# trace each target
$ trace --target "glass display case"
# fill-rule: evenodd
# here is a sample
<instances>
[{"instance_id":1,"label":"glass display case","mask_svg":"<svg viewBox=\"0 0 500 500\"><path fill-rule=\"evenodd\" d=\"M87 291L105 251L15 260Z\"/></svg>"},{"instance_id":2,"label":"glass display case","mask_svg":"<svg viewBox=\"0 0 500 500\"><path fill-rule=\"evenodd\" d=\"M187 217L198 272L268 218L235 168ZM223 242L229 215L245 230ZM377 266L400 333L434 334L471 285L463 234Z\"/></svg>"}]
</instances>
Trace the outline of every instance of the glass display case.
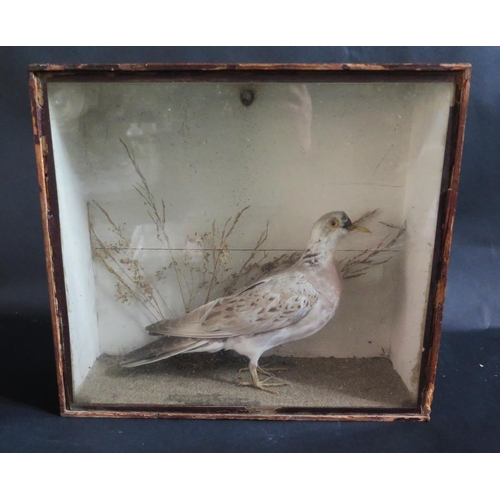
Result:
<instances>
[{"instance_id":1,"label":"glass display case","mask_svg":"<svg viewBox=\"0 0 500 500\"><path fill-rule=\"evenodd\" d=\"M433 390L468 95L470 65L153 65L88 66L33 65L29 73L62 413L66 415L345 420L428 419Z\"/></svg>"}]
</instances>

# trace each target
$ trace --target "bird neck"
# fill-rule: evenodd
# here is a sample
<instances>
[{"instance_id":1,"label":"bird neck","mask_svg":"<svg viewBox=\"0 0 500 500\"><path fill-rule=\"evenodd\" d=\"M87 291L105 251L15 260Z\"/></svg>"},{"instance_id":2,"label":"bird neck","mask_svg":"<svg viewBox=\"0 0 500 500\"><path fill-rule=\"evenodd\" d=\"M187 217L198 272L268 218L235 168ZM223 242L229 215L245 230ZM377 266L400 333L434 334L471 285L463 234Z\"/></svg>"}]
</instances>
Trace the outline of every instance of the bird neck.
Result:
<instances>
[{"instance_id":1,"label":"bird neck","mask_svg":"<svg viewBox=\"0 0 500 500\"><path fill-rule=\"evenodd\" d=\"M331 236L328 240L320 238L312 238L309 243L306 249L300 258L299 263L309 267L328 267L336 264L335 257L335 252L339 238L334 238L333 240Z\"/></svg>"}]
</instances>

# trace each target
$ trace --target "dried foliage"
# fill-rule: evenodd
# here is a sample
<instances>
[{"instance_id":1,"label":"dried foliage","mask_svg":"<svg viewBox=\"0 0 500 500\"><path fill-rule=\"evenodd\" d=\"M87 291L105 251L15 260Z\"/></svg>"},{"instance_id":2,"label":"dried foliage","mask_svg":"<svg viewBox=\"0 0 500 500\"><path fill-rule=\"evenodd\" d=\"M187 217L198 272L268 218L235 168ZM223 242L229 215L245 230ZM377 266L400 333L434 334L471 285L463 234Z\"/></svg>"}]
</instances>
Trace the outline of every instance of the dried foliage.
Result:
<instances>
[{"instance_id":1,"label":"dried foliage","mask_svg":"<svg viewBox=\"0 0 500 500\"><path fill-rule=\"evenodd\" d=\"M226 220L221 229L214 219L210 230L199 234L187 235L187 241L190 248L186 249L180 257L175 257L166 228L166 206L163 199L157 202L139 165L132 150L121 140L139 180L133 187L142 199L148 216L155 226L157 239L167 251L169 261L154 273L154 279L148 278L144 268L132 249L132 245L106 210L93 199L92 203L106 219L115 241L110 243L100 238L96 232L89 208L89 228L93 245L94 256L115 279L115 298L125 304L129 304L134 301L139 302L154 320L164 319L165 315L175 317L155 283L167 280L168 270L172 269L185 312L189 312L193 307L200 293L205 293L204 303L208 302L230 287L242 283L251 272L268 255L259 248L266 242L268 235L268 225L261 233L248 258L239 269L234 270L231 260L230 239L245 213L251 206L245 207Z\"/></svg>"},{"instance_id":2,"label":"dried foliage","mask_svg":"<svg viewBox=\"0 0 500 500\"><path fill-rule=\"evenodd\" d=\"M268 238L268 230L267 226L261 233L247 260L236 271L234 268L229 238L233 233L240 221L242 216L250 207L248 206L236 213L235 217L228 217L221 229L214 220L210 230L200 234L196 233L192 236L187 236L188 243L197 250L186 251L184 255L184 267L189 274L192 283L197 283L196 293L201 292L205 293L204 303L211 301L222 292L226 293L229 288L235 284L241 282L248 273L248 269L253 268L261 251L260 248ZM191 308L195 295L192 285L189 292L189 308Z\"/></svg>"},{"instance_id":3,"label":"dried foliage","mask_svg":"<svg viewBox=\"0 0 500 500\"><path fill-rule=\"evenodd\" d=\"M393 256L399 245L400 241L406 230L406 222L401 227L379 221L379 223L389 228L393 231L385 236L378 244L375 248L364 250L349 258L343 259L340 263L341 272L343 279L351 279L356 278L365 274L372 268L387 263ZM377 209L364 214L354 222L356 224L373 216L379 210Z\"/></svg>"},{"instance_id":4,"label":"dried foliage","mask_svg":"<svg viewBox=\"0 0 500 500\"><path fill-rule=\"evenodd\" d=\"M174 316L165 296L158 289L172 272L185 313L219 296L231 294L265 276L285 269L298 261L302 252L287 252L276 256L269 260L269 252L262 249L269 236L268 224L260 234L247 259L239 266L234 266L233 259L235 252L231 250L230 239L250 206L246 206L224 222L221 226L214 220L209 231L187 235L187 248L176 258L166 227L166 206L164 200L157 201L154 196L132 150L121 140L139 180L132 186L143 201L149 219L153 222L158 240L167 252L168 259L163 266L149 276L122 229L99 203L93 200L92 204L107 221L109 230L113 236L113 243L106 241L96 233L89 204L89 227L95 259L100 262L115 281L115 298L124 304L139 303L154 321ZM392 230L374 249L368 249L340 262L341 272L345 280L365 275L371 267L383 265L391 259L406 228L380 222ZM364 214L353 223L359 223L375 215L378 210L372 210Z\"/></svg>"},{"instance_id":5,"label":"dried foliage","mask_svg":"<svg viewBox=\"0 0 500 500\"><path fill-rule=\"evenodd\" d=\"M364 213L364 214L354 221L351 222L354 224L358 224L370 218L378 212L378 209L376 209L369 211Z\"/></svg>"},{"instance_id":6,"label":"dried foliage","mask_svg":"<svg viewBox=\"0 0 500 500\"><path fill-rule=\"evenodd\" d=\"M145 269L130 249L131 243L124 235L119 226L115 224L106 210L94 200L92 203L99 209L109 222L111 230L117 238L116 244L105 243L96 233L89 210L89 228L95 257L115 279L116 299L125 304L135 301L141 304L153 319L158 320L165 318L163 308L171 315L170 309L154 284L147 279Z\"/></svg>"}]
</instances>

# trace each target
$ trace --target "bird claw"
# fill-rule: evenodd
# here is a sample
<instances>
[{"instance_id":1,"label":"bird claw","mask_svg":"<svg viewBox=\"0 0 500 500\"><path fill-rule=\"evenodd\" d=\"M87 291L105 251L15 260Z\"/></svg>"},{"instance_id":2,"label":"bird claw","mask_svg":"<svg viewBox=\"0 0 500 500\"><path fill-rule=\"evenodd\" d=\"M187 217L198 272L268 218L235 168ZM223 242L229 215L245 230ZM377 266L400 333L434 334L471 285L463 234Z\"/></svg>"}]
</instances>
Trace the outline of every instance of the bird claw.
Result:
<instances>
[{"instance_id":1,"label":"bird claw","mask_svg":"<svg viewBox=\"0 0 500 500\"><path fill-rule=\"evenodd\" d=\"M279 395L279 393L278 392L268 388L267 387L268 384L264 385L263 383L255 384L252 382L240 382L239 385L242 386L248 386L257 388L266 392L268 392L275 395Z\"/></svg>"},{"instance_id":2,"label":"bird claw","mask_svg":"<svg viewBox=\"0 0 500 500\"><path fill-rule=\"evenodd\" d=\"M270 377L269 378L262 382L262 384L266 384L264 385L268 387L271 386L277 387L282 386L291 386L293 385L289 382L285 380L279 379L283 381L281 382L277 382L267 383L268 379L269 381L271 377ZM272 377L272 378L276 378L274 377Z\"/></svg>"},{"instance_id":3,"label":"bird claw","mask_svg":"<svg viewBox=\"0 0 500 500\"><path fill-rule=\"evenodd\" d=\"M280 382L267 382L272 379L276 380L276 377L271 373L267 374L268 378L263 381L259 380L257 372L259 369L255 364L250 363L248 368L251 374L252 378L252 382L240 382L239 386L251 386L259 389L273 394L278 395L278 392L268 388L271 387L276 387L288 385L292 384L283 380ZM262 369L259 371L263 371Z\"/></svg>"},{"instance_id":4,"label":"bird claw","mask_svg":"<svg viewBox=\"0 0 500 500\"><path fill-rule=\"evenodd\" d=\"M257 388L266 392L272 393L273 394L278 395L280 394L276 391L268 388L271 387L276 387L289 385L291 386L292 384L286 381L274 383L266 383L269 378L264 381L260 381L257 385L252 382L240 382L239 386L249 386Z\"/></svg>"},{"instance_id":5,"label":"bird claw","mask_svg":"<svg viewBox=\"0 0 500 500\"><path fill-rule=\"evenodd\" d=\"M258 372L262 373L270 378L276 378L274 374L272 372L288 371L288 368L284 367L280 367L270 368L266 365L261 367L259 366L256 368ZM249 370L248 366L243 368L242 368L237 372L241 373Z\"/></svg>"}]
</instances>

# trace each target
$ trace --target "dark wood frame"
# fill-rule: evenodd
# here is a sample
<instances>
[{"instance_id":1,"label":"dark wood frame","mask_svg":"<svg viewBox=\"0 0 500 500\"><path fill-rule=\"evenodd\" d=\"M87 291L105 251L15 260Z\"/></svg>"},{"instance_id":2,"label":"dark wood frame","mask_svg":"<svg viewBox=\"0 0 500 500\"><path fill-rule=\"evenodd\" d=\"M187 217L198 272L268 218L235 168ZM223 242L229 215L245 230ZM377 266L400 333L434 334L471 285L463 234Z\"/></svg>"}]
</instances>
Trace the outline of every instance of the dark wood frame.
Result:
<instances>
[{"instance_id":1,"label":"dark wood frame","mask_svg":"<svg viewBox=\"0 0 500 500\"><path fill-rule=\"evenodd\" d=\"M155 64L75 65L34 64L30 66L30 88L33 128L40 189L42 216L57 370L60 411L62 416L170 418L289 420L352 421L392 421L400 419L429 420L435 382L449 259L458 188L471 69L470 64L397 64ZM123 405L103 405L72 408L72 385L68 319L62 257L57 191L46 85L48 81L151 81L191 81L309 81L376 82L413 81L417 82L450 81L455 83L455 102L451 108L436 231L436 238L424 340L425 349L421 365L419 396L417 407L408 409L348 408L271 408L249 409L245 407L192 407L144 406L140 408Z\"/></svg>"}]
</instances>

